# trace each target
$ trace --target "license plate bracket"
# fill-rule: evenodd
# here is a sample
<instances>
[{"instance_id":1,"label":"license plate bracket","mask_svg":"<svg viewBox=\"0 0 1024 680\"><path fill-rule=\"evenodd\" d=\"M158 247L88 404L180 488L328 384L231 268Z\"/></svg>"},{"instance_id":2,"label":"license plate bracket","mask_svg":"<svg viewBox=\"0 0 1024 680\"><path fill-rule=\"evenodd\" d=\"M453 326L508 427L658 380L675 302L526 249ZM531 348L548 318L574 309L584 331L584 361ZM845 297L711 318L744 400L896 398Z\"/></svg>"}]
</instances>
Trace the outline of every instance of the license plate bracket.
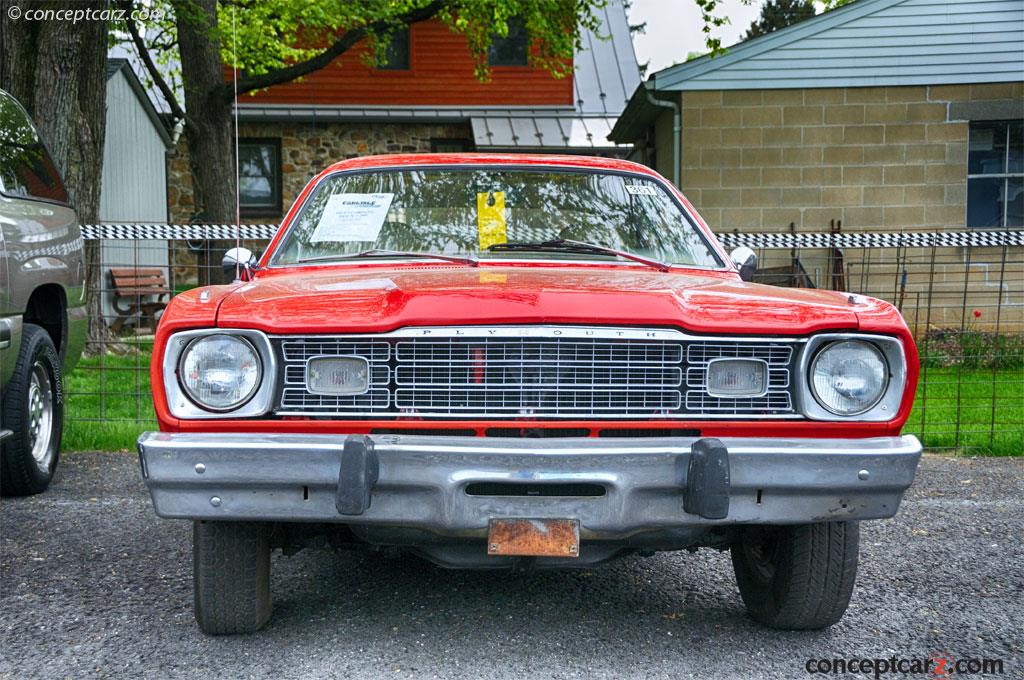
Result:
<instances>
[{"instance_id":1,"label":"license plate bracket","mask_svg":"<svg viewBox=\"0 0 1024 680\"><path fill-rule=\"evenodd\" d=\"M573 558L579 557L579 519L558 519L496 518L489 521L488 542L488 554L498 556L568 557Z\"/></svg>"}]
</instances>

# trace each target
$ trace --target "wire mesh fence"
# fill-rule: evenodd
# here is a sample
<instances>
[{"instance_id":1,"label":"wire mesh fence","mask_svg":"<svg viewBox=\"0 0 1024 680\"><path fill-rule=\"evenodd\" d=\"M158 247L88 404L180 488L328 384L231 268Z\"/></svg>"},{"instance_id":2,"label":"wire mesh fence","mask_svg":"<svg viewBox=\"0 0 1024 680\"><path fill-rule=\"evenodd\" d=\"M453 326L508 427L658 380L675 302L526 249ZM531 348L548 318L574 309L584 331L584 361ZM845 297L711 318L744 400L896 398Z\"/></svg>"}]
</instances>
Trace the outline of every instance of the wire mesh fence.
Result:
<instances>
[{"instance_id":1,"label":"wire mesh fence","mask_svg":"<svg viewBox=\"0 0 1024 680\"><path fill-rule=\"evenodd\" d=\"M903 432L917 435L929 450L972 455L1024 455L1024 232L893 234L848 233L840 240L834 231L822 234L795 234L790 240L773 233L770 247L757 247L760 265L757 279L766 283L842 290L888 300L899 308L916 339L922 364L914 409ZM759 235L725 236L724 242L759 244ZM832 241L845 247L819 247Z\"/></svg>"},{"instance_id":2,"label":"wire mesh fence","mask_svg":"<svg viewBox=\"0 0 1024 680\"><path fill-rule=\"evenodd\" d=\"M232 279L221 270L221 259L227 249L235 246L234 227L210 230L195 226L139 225L108 225L85 228L87 266L90 272L88 296L99 296L98 305L106 334L90 333L83 356L75 369L66 376L66 403L63 447L67 450L131 449L140 431L156 427L150 383L150 362L155 328L171 297L201 285L228 283ZM258 253L264 249L276 226L257 225L244 228L239 245Z\"/></svg>"},{"instance_id":3,"label":"wire mesh fence","mask_svg":"<svg viewBox=\"0 0 1024 680\"><path fill-rule=\"evenodd\" d=\"M903 432L919 436L929 450L969 455L1021 455L1024 446L1024 231L978 234L843 234L834 228L830 232L793 234L723 234L725 246L749 245L759 253L758 281L775 285L838 290L886 299L899 307L918 342L921 368L916 404ZM111 227L85 229L94 284L90 294L98 294L107 334L89 339L85 356L67 379L65 447L72 450L130 448L141 430L155 427L149 372L154 329L170 297L201 284L229 281L219 264L225 250L234 246L233 229L175 228L155 224L136 229ZM240 245L261 253L274 226L245 227Z\"/></svg>"}]
</instances>

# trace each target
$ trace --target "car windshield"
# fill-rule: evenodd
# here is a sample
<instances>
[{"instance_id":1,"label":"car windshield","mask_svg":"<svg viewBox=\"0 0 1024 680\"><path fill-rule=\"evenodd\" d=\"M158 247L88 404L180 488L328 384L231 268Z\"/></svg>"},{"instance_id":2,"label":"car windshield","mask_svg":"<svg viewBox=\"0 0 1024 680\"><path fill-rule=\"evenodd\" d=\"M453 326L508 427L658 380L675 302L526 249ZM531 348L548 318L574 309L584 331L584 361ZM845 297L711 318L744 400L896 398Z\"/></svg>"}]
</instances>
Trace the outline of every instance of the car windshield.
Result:
<instances>
[{"instance_id":1,"label":"car windshield","mask_svg":"<svg viewBox=\"0 0 1024 680\"><path fill-rule=\"evenodd\" d=\"M723 266L706 239L663 185L646 176L585 171L491 168L423 168L336 174L325 179L307 200L271 259L272 266L338 260L369 255L380 257L380 251L393 251L396 259L430 253L498 259L616 259L617 255L565 245L564 241L582 242L624 251L669 263L706 268Z\"/></svg>"}]
</instances>

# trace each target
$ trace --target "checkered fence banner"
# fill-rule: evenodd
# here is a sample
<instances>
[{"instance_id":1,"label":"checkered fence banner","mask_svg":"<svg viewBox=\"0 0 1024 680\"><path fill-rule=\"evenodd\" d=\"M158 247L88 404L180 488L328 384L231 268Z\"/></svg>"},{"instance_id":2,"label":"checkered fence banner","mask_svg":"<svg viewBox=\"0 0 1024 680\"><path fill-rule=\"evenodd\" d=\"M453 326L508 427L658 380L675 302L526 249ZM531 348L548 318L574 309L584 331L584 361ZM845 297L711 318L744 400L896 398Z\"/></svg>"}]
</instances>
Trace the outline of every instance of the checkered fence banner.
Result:
<instances>
[{"instance_id":1,"label":"checkered fence banner","mask_svg":"<svg viewBox=\"0 0 1024 680\"><path fill-rule=\"evenodd\" d=\"M900 248L1024 246L1024 230L976 231L952 232L829 233L825 232L803 233L720 233L718 238L726 248L745 247L764 249L841 248ZM183 225L130 223L126 224L98 224L82 226L82 237L87 240L138 240L153 239L176 240L230 240L238 237L245 240L270 240L280 227L273 224L246 224L239 227L229 224L200 225L190 224Z\"/></svg>"},{"instance_id":2,"label":"checkered fence banner","mask_svg":"<svg viewBox=\"0 0 1024 680\"><path fill-rule=\"evenodd\" d=\"M127 223L125 224L101 224L81 225L82 237L86 240L143 240L152 239L175 240L233 240L237 237L244 240L271 240L280 226L273 224L244 224L240 226L229 224L179 224Z\"/></svg>"},{"instance_id":3,"label":"checkered fence banner","mask_svg":"<svg viewBox=\"0 0 1024 680\"><path fill-rule=\"evenodd\" d=\"M767 249L838 248L900 248L1024 246L1024 230L991 231L930 232L854 233L724 233L716 235L726 248L744 247Z\"/></svg>"}]
</instances>

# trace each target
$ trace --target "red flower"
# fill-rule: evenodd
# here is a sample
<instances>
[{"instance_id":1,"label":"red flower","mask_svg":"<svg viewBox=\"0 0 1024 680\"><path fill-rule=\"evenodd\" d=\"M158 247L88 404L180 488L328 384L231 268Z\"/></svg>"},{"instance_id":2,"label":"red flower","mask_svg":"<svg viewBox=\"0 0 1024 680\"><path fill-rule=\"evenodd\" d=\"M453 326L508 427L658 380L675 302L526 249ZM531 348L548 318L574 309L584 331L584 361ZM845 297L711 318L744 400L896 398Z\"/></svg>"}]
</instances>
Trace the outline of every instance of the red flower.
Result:
<instances>
[{"instance_id":1,"label":"red flower","mask_svg":"<svg viewBox=\"0 0 1024 680\"><path fill-rule=\"evenodd\" d=\"M980 318L982 315L982 311L976 309L972 311L975 318Z\"/></svg>"}]
</instances>

